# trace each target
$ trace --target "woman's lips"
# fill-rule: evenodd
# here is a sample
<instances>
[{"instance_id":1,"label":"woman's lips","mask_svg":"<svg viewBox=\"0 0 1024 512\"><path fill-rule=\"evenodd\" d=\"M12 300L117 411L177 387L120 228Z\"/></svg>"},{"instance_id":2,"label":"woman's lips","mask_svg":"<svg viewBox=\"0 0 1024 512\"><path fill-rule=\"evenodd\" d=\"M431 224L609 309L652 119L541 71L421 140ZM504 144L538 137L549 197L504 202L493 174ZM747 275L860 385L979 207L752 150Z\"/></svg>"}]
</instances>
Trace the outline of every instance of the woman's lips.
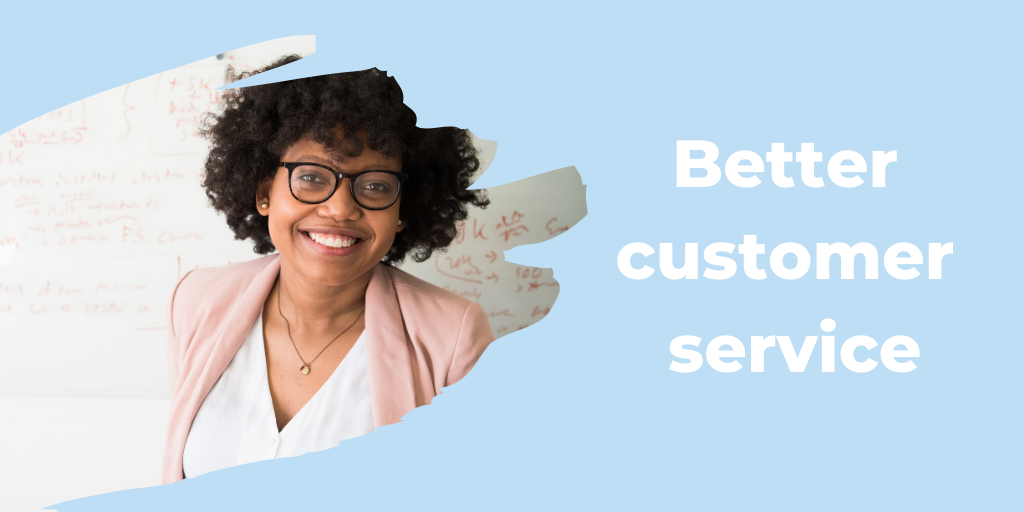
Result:
<instances>
[{"instance_id":1,"label":"woman's lips","mask_svg":"<svg viewBox=\"0 0 1024 512\"><path fill-rule=\"evenodd\" d=\"M304 231L301 231L302 235L310 244L314 248L323 253L337 255L342 255L350 253L357 249L363 241L363 239L343 234L328 234Z\"/></svg>"}]
</instances>

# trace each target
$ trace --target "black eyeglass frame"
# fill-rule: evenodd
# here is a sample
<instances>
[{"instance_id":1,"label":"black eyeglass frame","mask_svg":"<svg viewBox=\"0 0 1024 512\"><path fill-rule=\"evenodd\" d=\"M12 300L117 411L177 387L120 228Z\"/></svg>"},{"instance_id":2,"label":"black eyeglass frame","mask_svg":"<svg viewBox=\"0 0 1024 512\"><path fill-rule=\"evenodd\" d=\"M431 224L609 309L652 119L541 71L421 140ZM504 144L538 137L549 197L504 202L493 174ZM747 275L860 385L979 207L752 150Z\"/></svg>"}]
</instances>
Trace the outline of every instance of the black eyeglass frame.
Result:
<instances>
[{"instance_id":1,"label":"black eyeglass frame","mask_svg":"<svg viewBox=\"0 0 1024 512\"><path fill-rule=\"evenodd\" d=\"M397 201L401 194L404 182L410 177L408 174L396 171L380 170L368 170L350 174L337 171L325 165L311 162L280 162L279 165L288 169L288 179L290 194L298 201L307 204L320 204L330 199L336 192L341 181L345 178L349 178L350 188L350 193L354 201L362 208L369 210L384 210L389 208L394 205ZM323 200L314 202L300 199L296 196L292 187L292 176L294 169L300 166L315 166L329 171L336 176L334 188ZM355 192L354 187L355 180L360 176L372 172L389 174L394 176L399 180L398 189L392 202L386 206L382 207L368 207L363 205L359 200Z\"/></svg>"}]
</instances>

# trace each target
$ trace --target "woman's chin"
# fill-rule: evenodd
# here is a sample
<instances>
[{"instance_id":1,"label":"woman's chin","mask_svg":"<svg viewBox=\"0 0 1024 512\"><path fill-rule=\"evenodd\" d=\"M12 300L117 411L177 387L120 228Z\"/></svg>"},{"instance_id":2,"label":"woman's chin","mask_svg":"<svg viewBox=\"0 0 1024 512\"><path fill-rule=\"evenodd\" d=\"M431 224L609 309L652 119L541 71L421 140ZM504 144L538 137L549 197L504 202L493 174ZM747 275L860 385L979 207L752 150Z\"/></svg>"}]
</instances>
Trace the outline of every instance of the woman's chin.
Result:
<instances>
[{"instance_id":1,"label":"woman's chin","mask_svg":"<svg viewBox=\"0 0 1024 512\"><path fill-rule=\"evenodd\" d=\"M358 269L350 267L340 268L336 266L308 265L303 265L296 268L303 277L303 281L316 286L333 287L343 287L361 281L360 278L368 275L372 273L373 266L363 269Z\"/></svg>"},{"instance_id":2,"label":"woman's chin","mask_svg":"<svg viewBox=\"0 0 1024 512\"><path fill-rule=\"evenodd\" d=\"M289 254L281 253L282 263L288 266L294 272L302 276L302 280L311 285L332 287L348 285L371 273L379 260L368 257L365 251L369 247L360 247L360 243L348 248L343 254L325 253L308 247L297 251L289 251Z\"/></svg>"}]
</instances>

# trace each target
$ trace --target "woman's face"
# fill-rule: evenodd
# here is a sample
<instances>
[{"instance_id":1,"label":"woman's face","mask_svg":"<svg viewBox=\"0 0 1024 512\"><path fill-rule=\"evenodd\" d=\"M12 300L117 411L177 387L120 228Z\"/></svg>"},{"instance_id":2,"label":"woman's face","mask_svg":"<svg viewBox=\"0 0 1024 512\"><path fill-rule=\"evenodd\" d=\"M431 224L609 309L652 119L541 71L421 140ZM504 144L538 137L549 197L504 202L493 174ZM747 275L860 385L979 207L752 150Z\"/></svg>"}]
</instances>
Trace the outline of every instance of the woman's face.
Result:
<instances>
[{"instance_id":1,"label":"woman's face","mask_svg":"<svg viewBox=\"0 0 1024 512\"><path fill-rule=\"evenodd\" d=\"M257 208L260 213L268 216L270 236L282 259L282 263L312 282L336 286L350 283L368 274L390 249L396 234L405 227L399 223L400 198L390 207L383 210L368 210L359 206L352 196L348 177L342 179L333 195L321 204L306 204L295 199L290 191L288 169L280 166L273 180L267 179L261 184L257 193ZM382 154L364 147L360 155L339 162L320 144L304 137L287 149L281 158L281 162L307 162L325 165L338 172L353 173L369 170L402 171L400 159L386 157ZM260 204L265 202L270 204L265 209Z\"/></svg>"}]
</instances>

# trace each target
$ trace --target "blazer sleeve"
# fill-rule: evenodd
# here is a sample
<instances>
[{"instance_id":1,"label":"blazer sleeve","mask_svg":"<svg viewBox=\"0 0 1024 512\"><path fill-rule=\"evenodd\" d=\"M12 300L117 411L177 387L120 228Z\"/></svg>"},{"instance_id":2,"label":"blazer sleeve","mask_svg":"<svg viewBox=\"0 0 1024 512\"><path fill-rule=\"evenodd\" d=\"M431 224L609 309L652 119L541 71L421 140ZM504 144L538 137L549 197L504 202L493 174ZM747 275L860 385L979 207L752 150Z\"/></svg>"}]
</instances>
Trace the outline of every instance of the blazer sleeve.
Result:
<instances>
[{"instance_id":1,"label":"blazer sleeve","mask_svg":"<svg viewBox=\"0 0 1024 512\"><path fill-rule=\"evenodd\" d=\"M463 318L452 361L447 376L445 386L449 386L461 380L473 367L484 351L495 339L488 321L487 315L479 304L474 302L467 308Z\"/></svg>"}]
</instances>

